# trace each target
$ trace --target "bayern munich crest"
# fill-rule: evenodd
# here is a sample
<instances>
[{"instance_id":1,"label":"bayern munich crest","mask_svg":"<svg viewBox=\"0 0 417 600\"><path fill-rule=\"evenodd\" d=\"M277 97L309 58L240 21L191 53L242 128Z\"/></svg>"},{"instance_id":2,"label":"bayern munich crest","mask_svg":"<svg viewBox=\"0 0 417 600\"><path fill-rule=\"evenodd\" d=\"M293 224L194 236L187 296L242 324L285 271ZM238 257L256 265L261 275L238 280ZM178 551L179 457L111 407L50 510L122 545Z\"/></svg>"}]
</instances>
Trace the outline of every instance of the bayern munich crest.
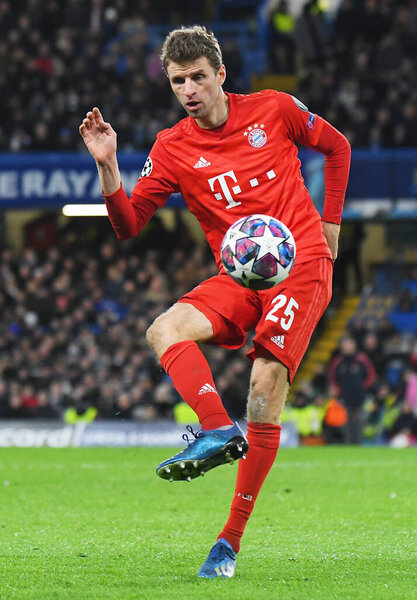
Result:
<instances>
[{"instance_id":1,"label":"bayern munich crest","mask_svg":"<svg viewBox=\"0 0 417 600\"><path fill-rule=\"evenodd\" d=\"M250 126L245 130L244 135L247 136L249 144L254 148L258 148L262 147L266 144L267 140L267 135L264 129L265 125L263 124L258 125L256 122L253 126Z\"/></svg>"}]
</instances>

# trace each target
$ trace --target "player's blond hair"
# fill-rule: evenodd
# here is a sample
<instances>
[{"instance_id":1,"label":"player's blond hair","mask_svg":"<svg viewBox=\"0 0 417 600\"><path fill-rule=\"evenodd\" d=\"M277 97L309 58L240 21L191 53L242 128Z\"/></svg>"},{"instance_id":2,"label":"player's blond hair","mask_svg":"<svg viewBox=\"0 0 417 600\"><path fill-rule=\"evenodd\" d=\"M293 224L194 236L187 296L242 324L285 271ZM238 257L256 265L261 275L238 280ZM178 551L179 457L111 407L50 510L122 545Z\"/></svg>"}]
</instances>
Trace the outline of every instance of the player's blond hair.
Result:
<instances>
[{"instance_id":1,"label":"player's blond hair","mask_svg":"<svg viewBox=\"0 0 417 600\"><path fill-rule=\"evenodd\" d=\"M202 57L206 57L216 74L223 62L221 49L218 41L212 32L207 30L204 26L195 25L189 27L183 26L170 32L165 39L160 56L163 67L166 72L170 61L181 64L195 60Z\"/></svg>"}]
</instances>

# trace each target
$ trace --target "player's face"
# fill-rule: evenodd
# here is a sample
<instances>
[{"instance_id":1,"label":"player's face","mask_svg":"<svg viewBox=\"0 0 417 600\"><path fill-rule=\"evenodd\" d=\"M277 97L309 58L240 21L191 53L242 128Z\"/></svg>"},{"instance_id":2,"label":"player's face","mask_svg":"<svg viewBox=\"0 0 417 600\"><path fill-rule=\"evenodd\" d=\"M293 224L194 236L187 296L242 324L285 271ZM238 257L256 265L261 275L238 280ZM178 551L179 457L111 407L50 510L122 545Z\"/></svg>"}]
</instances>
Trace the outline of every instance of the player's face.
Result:
<instances>
[{"instance_id":1,"label":"player's face","mask_svg":"<svg viewBox=\"0 0 417 600\"><path fill-rule=\"evenodd\" d=\"M201 127L205 128L219 125L226 120L228 112L226 97L221 87L225 79L225 68L223 64L216 73L206 57L202 57L193 61L181 64L172 62L168 63L167 72L172 89L178 100L190 117L194 118Z\"/></svg>"}]
</instances>

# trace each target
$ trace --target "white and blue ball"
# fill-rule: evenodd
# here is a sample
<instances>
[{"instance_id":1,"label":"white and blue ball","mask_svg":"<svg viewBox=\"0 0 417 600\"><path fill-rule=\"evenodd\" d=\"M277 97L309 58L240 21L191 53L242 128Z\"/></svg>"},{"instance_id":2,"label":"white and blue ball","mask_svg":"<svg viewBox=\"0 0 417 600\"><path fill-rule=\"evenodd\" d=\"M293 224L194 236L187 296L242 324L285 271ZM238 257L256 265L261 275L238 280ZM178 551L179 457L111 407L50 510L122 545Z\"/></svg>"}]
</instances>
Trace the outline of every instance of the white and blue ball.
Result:
<instances>
[{"instance_id":1,"label":"white and blue ball","mask_svg":"<svg viewBox=\"0 0 417 600\"><path fill-rule=\"evenodd\" d=\"M296 246L292 233L282 222L271 216L260 214L255 214L240 219L229 228L224 237L221 246L221 259L226 271L238 284L253 290L264 290L276 286L287 278L294 264L296 253Z\"/></svg>"}]
</instances>

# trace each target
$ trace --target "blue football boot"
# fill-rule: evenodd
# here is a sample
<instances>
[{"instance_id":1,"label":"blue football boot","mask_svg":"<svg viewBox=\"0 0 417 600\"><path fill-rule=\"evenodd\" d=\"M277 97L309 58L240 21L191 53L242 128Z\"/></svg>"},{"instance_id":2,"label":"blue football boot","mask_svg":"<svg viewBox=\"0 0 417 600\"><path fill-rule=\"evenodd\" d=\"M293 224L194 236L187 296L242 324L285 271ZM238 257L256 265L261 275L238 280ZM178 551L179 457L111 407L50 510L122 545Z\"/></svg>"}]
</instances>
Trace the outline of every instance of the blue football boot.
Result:
<instances>
[{"instance_id":1,"label":"blue football boot","mask_svg":"<svg viewBox=\"0 0 417 600\"><path fill-rule=\"evenodd\" d=\"M192 427L187 425L186 429L195 437L191 442L187 433L182 436L184 440L188 442L188 446L183 450L160 464L156 470L157 475L170 481L189 481L222 464L231 463L240 458L245 458L248 450L248 443L239 425L235 423L232 427L226 429L200 430L195 434Z\"/></svg>"},{"instance_id":2,"label":"blue football boot","mask_svg":"<svg viewBox=\"0 0 417 600\"><path fill-rule=\"evenodd\" d=\"M231 578L235 572L237 553L226 539L220 538L212 548L208 557L200 569L198 575L199 577L213 579L218 577Z\"/></svg>"}]
</instances>

